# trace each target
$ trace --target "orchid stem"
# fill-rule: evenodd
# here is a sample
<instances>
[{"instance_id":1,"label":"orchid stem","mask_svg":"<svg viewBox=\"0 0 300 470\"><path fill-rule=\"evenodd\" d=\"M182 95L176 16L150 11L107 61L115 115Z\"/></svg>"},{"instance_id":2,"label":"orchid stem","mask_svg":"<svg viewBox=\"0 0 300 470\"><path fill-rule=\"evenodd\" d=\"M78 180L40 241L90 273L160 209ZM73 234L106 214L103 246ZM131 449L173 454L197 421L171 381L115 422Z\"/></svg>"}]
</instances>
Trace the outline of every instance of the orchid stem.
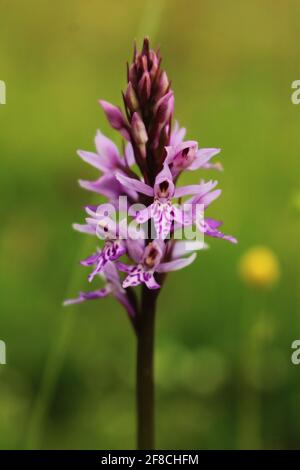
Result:
<instances>
[{"instance_id":1,"label":"orchid stem","mask_svg":"<svg viewBox=\"0 0 300 470\"><path fill-rule=\"evenodd\" d=\"M137 386L136 390L137 394L137 445L139 450L149 450L154 449L154 365L154 348L155 326L155 313L156 307L157 291L152 291L143 285L141 304L141 310L138 317L137 352Z\"/></svg>"}]
</instances>

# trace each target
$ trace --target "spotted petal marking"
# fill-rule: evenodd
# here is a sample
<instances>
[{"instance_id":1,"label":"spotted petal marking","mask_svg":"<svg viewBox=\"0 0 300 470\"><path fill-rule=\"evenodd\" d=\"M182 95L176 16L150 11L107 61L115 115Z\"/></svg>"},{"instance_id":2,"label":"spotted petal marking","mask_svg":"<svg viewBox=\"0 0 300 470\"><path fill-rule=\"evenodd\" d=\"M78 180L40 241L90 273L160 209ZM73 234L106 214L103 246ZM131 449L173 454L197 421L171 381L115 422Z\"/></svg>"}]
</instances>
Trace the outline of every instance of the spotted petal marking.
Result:
<instances>
[{"instance_id":1,"label":"spotted petal marking","mask_svg":"<svg viewBox=\"0 0 300 470\"><path fill-rule=\"evenodd\" d=\"M122 243L118 240L107 240L102 250L95 254L91 256L82 262L83 265L88 266L96 264L96 268L93 271L88 277L89 282L91 282L95 276L97 274L101 272L106 264L110 261L114 261L124 255L126 251L126 249Z\"/></svg>"},{"instance_id":2,"label":"spotted petal marking","mask_svg":"<svg viewBox=\"0 0 300 470\"><path fill-rule=\"evenodd\" d=\"M165 202L161 202L157 200L151 205L151 215L154 221L154 225L156 230L156 234L157 238L162 239L166 239L170 232L174 218L174 209L170 201Z\"/></svg>"},{"instance_id":3,"label":"spotted petal marking","mask_svg":"<svg viewBox=\"0 0 300 470\"><path fill-rule=\"evenodd\" d=\"M145 283L149 289L156 289L160 287L158 283L156 282L154 278L153 271L146 271L141 263L136 266L132 267L128 275L125 279L122 284L123 288L132 287Z\"/></svg>"}]
</instances>

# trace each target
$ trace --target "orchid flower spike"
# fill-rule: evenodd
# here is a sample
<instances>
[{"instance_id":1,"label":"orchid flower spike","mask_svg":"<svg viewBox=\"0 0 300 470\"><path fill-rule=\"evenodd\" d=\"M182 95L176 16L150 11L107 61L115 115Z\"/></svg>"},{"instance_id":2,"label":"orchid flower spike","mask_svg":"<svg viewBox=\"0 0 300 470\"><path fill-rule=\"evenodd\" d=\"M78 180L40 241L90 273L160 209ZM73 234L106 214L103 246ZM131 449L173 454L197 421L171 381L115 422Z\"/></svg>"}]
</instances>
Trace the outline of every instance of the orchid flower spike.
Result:
<instances>
[{"instance_id":1,"label":"orchid flower spike","mask_svg":"<svg viewBox=\"0 0 300 470\"><path fill-rule=\"evenodd\" d=\"M98 130L95 139L95 152L78 150L79 157L98 171L95 181L79 180L80 186L96 194L99 199L93 206L87 206L84 224L73 224L75 230L92 236L96 239L94 252L82 261L81 265L93 268L87 279L91 282L104 278L104 286L90 292L80 292L77 298L66 301L65 305L101 298L111 294L124 306L137 332L138 318L141 308L135 286L142 285L142 293L161 288L167 273L187 266L195 260L197 251L207 247L203 240L176 239L178 229L196 227L199 236L218 238L236 243L236 238L223 234L219 229L223 223L205 215L199 218L197 209L199 205L205 210L221 194L221 190L216 188L218 182L214 180L198 180L193 184L178 186L180 174L211 169L222 170L220 163L212 160L220 151L218 147L200 148L196 140L185 140L186 130L176 122L172 125L174 110L174 94L167 74L161 67L160 52L152 50L146 37L140 52L135 48L132 62L127 66L127 84L122 94L124 110L101 99L100 104L110 125L122 136L122 151L108 138ZM128 210L124 219L120 202L121 198L126 198ZM114 210L114 216L105 214L107 205ZM155 234L149 235L148 230L154 226ZM107 199L103 205L103 197Z\"/></svg>"},{"instance_id":2,"label":"orchid flower spike","mask_svg":"<svg viewBox=\"0 0 300 470\"><path fill-rule=\"evenodd\" d=\"M160 173L156 176L153 188L141 181L130 178L119 173L116 176L120 183L129 190L136 191L149 197L153 198L153 202L147 207L136 214L136 219L138 223L143 223L152 218L155 226L157 238L165 240L170 233L174 221L183 222L184 218L184 213L171 201L175 198L180 198L184 196L196 194L198 195L209 192L217 185L217 181L210 181L201 185L191 185L175 188L172 175L168 165L164 164L163 168Z\"/></svg>"}]
</instances>

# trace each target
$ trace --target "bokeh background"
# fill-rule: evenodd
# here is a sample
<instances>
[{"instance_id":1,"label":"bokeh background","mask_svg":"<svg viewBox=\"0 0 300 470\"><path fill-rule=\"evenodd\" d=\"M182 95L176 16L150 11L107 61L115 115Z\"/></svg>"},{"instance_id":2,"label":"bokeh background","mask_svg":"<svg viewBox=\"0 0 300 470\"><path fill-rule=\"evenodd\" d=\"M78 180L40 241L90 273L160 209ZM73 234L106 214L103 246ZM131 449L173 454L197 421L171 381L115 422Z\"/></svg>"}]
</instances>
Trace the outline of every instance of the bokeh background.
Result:
<instances>
[{"instance_id":1,"label":"bokeh background","mask_svg":"<svg viewBox=\"0 0 300 470\"><path fill-rule=\"evenodd\" d=\"M120 138L109 127L97 102L100 97L121 105L120 91L125 85L125 63L131 56L133 39L149 34L155 46L160 45L164 63L175 89L177 120L188 129L187 138L199 140L201 146L222 148L221 159L226 171L219 175L223 196L211 206L209 214L225 221L224 230L240 239L236 247L218 239L210 242L211 249L199 255L193 266L170 276L160 296L156 344L157 420L157 448L215 449L262 448L300 448L300 368L291 363L291 343L300 337L299 242L300 213L299 152L300 106L291 105L291 82L300 78L299 5L299 1L239 0L162 0L142 1L66 0L59 2L44 0L0 0L0 77L7 85L7 105L0 105L1 207L0 252L1 259L0 338L7 344L7 365L0 365L0 448L118 449L135 447L135 341L126 316L113 298L63 310L61 302L87 286L86 271L77 262L95 248L95 240L72 231L70 223L83 221L83 206L93 198L77 186L77 178L90 179L98 175L76 156L76 148L93 149L93 138L98 127L120 144ZM280 280L272 288L258 289L244 282L239 273L240 258L257 244L270 248L280 265Z\"/></svg>"}]
</instances>

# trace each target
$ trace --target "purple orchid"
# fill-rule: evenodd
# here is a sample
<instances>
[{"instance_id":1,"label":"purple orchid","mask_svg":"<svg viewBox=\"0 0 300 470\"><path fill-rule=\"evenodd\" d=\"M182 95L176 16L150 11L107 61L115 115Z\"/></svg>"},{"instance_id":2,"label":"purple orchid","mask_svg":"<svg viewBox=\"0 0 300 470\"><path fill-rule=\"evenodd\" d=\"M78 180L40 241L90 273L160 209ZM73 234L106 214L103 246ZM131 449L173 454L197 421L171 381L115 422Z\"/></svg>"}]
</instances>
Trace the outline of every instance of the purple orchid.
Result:
<instances>
[{"instance_id":1,"label":"purple orchid","mask_svg":"<svg viewBox=\"0 0 300 470\"><path fill-rule=\"evenodd\" d=\"M66 300L63 305L69 305L76 304L84 302L88 300L95 300L106 297L109 295L113 295L122 305L126 310L132 318L135 314L134 310L131 304L128 300L126 293L121 284L119 273L114 263L110 262L105 265L105 267L101 276L106 282L105 287L98 289L94 291L86 292L80 292L77 298Z\"/></svg>"},{"instance_id":2,"label":"purple orchid","mask_svg":"<svg viewBox=\"0 0 300 470\"><path fill-rule=\"evenodd\" d=\"M166 147L167 154L165 162L169 165L173 178L175 178L184 170L196 170L206 168L210 168L221 169L220 164L212 164L208 162L216 155L220 152L220 149L214 148L208 148L198 149L198 143L195 141L187 141L185 142L181 142L176 145Z\"/></svg>"},{"instance_id":3,"label":"purple orchid","mask_svg":"<svg viewBox=\"0 0 300 470\"><path fill-rule=\"evenodd\" d=\"M105 136L98 130L96 135L95 140L96 153L87 151L80 150L76 153L86 162L93 166L104 173L112 172L132 166L134 163L134 158L132 146L130 142L126 145L124 153L124 157L121 156L117 147L110 139Z\"/></svg>"},{"instance_id":4,"label":"purple orchid","mask_svg":"<svg viewBox=\"0 0 300 470\"><path fill-rule=\"evenodd\" d=\"M118 181L115 176L117 172L124 172L126 175L131 173L130 167L135 163L132 144L128 142L125 147L124 152L124 157L121 156L117 147L110 139L105 136L98 130L95 139L96 152L80 150L77 152L81 159L103 173L96 181L91 181L79 180L80 186L85 189L107 197L112 202L116 202L119 196L124 195L124 188ZM137 196L136 192L130 191L125 191L125 192L132 202L136 200Z\"/></svg>"},{"instance_id":5,"label":"purple orchid","mask_svg":"<svg viewBox=\"0 0 300 470\"><path fill-rule=\"evenodd\" d=\"M230 235L223 234L223 233L217 229L224 223L211 218L203 217L197 217L197 212L196 208L200 205L205 209L216 199L220 196L221 190L217 189L217 190L198 195L186 201L186 203L188 210L185 214L184 223L187 227L195 224L199 231L205 235L209 236L213 238L218 238L226 240L234 244L237 244L237 239Z\"/></svg>"},{"instance_id":6,"label":"purple orchid","mask_svg":"<svg viewBox=\"0 0 300 470\"><path fill-rule=\"evenodd\" d=\"M92 266L96 265L95 269L92 272L88 277L88 279L90 282L94 279L95 275L103 270L105 266L108 262L117 260L126 253L126 248L125 243L121 240L106 240L103 248L98 250L97 252L91 255L84 260L80 261L83 266Z\"/></svg>"},{"instance_id":7,"label":"purple orchid","mask_svg":"<svg viewBox=\"0 0 300 470\"><path fill-rule=\"evenodd\" d=\"M189 257L181 258L189 251L197 250L203 248L203 245L197 241L191 242L189 246L185 246L185 241L178 245L176 250L172 251L170 261L162 261L166 252L169 251L169 247L160 240L154 240L143 248L141 246L132 253L136 265L129 265L119 262L117 264L119 270L128 274L122 285L125 289L130 286L136 286L143 283L150 289L158 289L160 286L155 279L154 274L157 273L164 273L179 270L191 264L196 259L196 253L192 253Z\"/></svg>"},{"instance_id":8,"label":"purple orchid","mask_svg":"<svg viewBox=\"0 0 300 470\"><path fill-rule=\"evenodd\" d=\"M170 233L171 228L174 221L181 222L184 220L184 213L176 206L172 203L172 199L194 194L200 195L205 194L213 189L218 183L211 181L197 185L191 185L175 188L172 175L168 165L166 163L160 173L156 176L153 188L143 182L118 173L116 177L121 184L129 190L136 191L149 197L154 198L154 201L146 208L138 212L136 216L137 222L141 224L152 218L155 226L157 238L162 239L166 239Z\"/></svg>"},{"instance_id":9,"label":"purple orchid","mask_svg":"<svg viewBox=\"0 0 300 470\"><path fill-rule=\"evenodd\" d=\"M95 138L96 152L78 150L78 156L102 173L96 181L78 181L82 187L107 198L109 204L115 209L120 210L119 204L120 198L126 196L129 203L129 215L133 216L136 223L140 225L152 220L155 228L155 237L141 240L135 235L143 233L143 229L132 228L127 232L122 225L111 218L103 215L105 205L86 207L87 216L84 224L73 224L77 231L93 235L101 239L104 245L81 262L82 265L94 268L87 278L90 282L98 275L105 272L107 265L114 263L117 268L127 274L122 284L126 291L129 287L143 283L150 289L160 287L153 274L179 269L191 263L195 258L194 254L185 259L183 252L178 259L176 246L181 243L172 239L178 228L195 226L201 234L236 242L235 238L218 231L222 223L207 217L198 217L197 207L202 206L205 210L222 192L216 188L217 181L200 181L200 183L176 187L177 181L182 172L210 168L221 169L220 163L211 163L211 159L221 151L217 148L199 148L196 140L184 141L186 130L175 123L173 130L171 124L174 111L174 96L166 72L161 69L160 53L149 48L149 43L146 38L139 54L135 48L133 62L128 67L127 75L128 83L123 95L125 114L120 108L100 99L100 103L111 126L120 133L126 142L122 156L114 142L98 131ZM128 256L135 264L129 265L120 261L123 256ZM133 170L135 164L141 170L141 178ZM80 299L88 298L88 294L83 294ZM187 201L182 201L186 196L192 196ZM171 242L172 254L168 251Z\"/></svg>"},{"instance_id":10,"label":"purple orchid","mask_svg":"<svg viewBox=\"0 0 300 470\"><path fill-rule=\"evenodd\" d=\"M81 261L82 265L93 268L88 277L89 282L104 278L105 286L90 292L80 292L77 298L65 301L65 306L112 295L124 306L136 333L138 345L137 377L138 445L141 449L153 449L153 342L156 299L168 273L189 266L196 258L196 252L207 247L202 238L206 236L223 239L235 244L237 239L218 230L223 223L202 214L220 194L221 190L216 188L218 182L211 180L183 186L176 186L181 173L209 169L222 170L221 164L212 160L221 150L217 148L199 148L196 140L185 140L186 129L179 127L177 122L172 126L174 111L174 94L166 72L162 70L160 52L150 48L149 41L146 37L140 52L134 47L133 61L127 66L127 85L122 95L125 111L101 99L100 104L112 128L119 132L123 140L123 153L119 151L116 145L98 130L95 140L96 152L78 151L79 156L99 172L98 178L93 181L79 180L80 186L105 198L108 202L85 207L86 215L84 224L73 224L74 230L91 235L100 240L100 244L91 255ZM188 238L184 230L180 241L177 236L186 227L196 231L195 239ZM148 230L154 225L155 234L149 235ZM126 216L124 216L124 197L126 201Z\"/></svg>"},{"instance_id":11,"label":"purple orchid","mask_svg":"<svg viewBox=\"0 0 300 470\"><path fill-rule=\"evenodd\" d=\"M131 253L135 246L139 247L142 242L143 245L143 239L141 238L143 235L141 230L136 230L135 227L129 227L116 223L110 216L107 204L99 205L96 211L87 205L86 211L89 216L85 219L87 224L83 225L75 224L74 228L79 231L92 234L104 241L104 246L96 252L81 261L81 265L89 267L96 266L92 272L88 277L89 283L93 280L96 274L100 273L104 268L107 263L117 260L128 252Z\"/></svg>"}]
</instances>

